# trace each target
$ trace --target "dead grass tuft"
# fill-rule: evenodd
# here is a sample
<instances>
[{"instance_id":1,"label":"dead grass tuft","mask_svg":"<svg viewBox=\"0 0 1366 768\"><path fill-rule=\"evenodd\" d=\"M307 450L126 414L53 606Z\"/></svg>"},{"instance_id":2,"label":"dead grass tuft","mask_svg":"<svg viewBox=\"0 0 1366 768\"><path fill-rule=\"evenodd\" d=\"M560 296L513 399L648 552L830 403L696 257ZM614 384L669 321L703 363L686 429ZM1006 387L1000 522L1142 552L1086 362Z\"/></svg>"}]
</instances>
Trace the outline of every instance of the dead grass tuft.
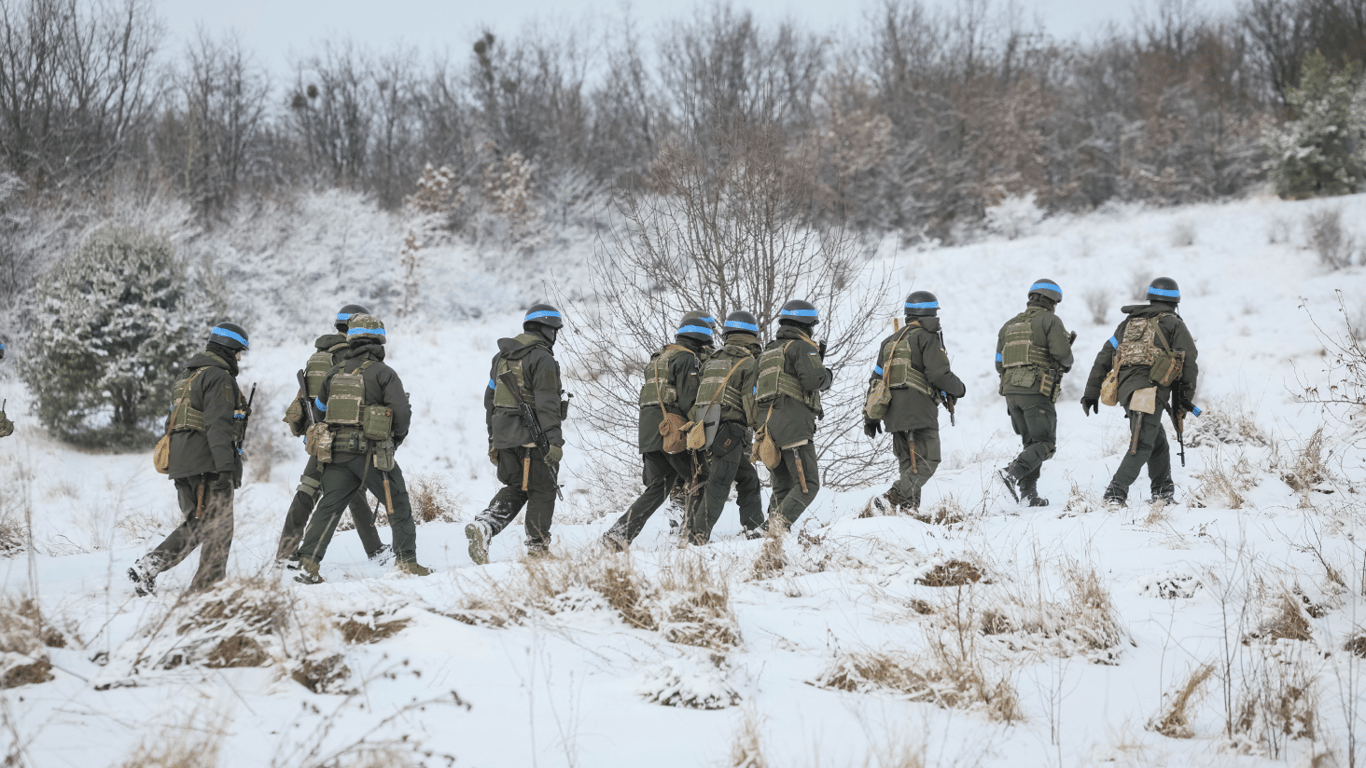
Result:
<instances>
[{"instance_id":1,"label":"dead grass tuft","mask_svg":"<svg viewBox=\"0 0 1366 768\"><path fill-rule=\"evenodd\" d=\"M990 678L972 656L963 657L942 643L932 642L930 652L921 656L912 656L899 651L860 652L840 654L810 683L817 687L856 693L890 693L914 702L932 703L946 709L983 709L993 721L1014 722L1023 719L1018 696L1009 680Z\"/></svg>"},{"instance_id":2,"label":"dead grass tuft","mask_svg":"<svg viewBox=\"0 0 1366 768\"><path fill-rule=\"evenodd\" d=\"M1102 287L1096 287L1088 290L1083 297L1086 306L1091 316L1091 322L1095 325L1105 325L1107 313L1111 302L1111 296L1110 291Z\"/></svg>"},{"instance_id":3,"label":"dead grass tuft","mask_svg":"<svg viewBox=\"0 0 1366 768\"><path fill-rule=\"evenodd\" d=\"M762 580L770 578L783 572L787 564L787 559L784 553L784 541L788 527L784 518L775 514L768 519L767 531L759 554L755 561L751 570L751 578L755 580Z\"/></svg>"},{"instance_id":4,"label":"dead grass tuft","mask_svg":"<svg viewBox=\"0 0 1366 768\"><path fill-rule=\"evenodd\" d=\"M1358 632L1344 644L1343 649L1361 658L1366 659L1366 633Z\"/></svg>"},{"instance_id":5,"label":"dead grass tuft","mask_svg":"<svg viewBox=\"0 0 1366 768\"><path fill-rule=\"evenodd\" d=\"M1221 500L1228 509L1241 509L1247 502L1246 494L1257 484L1257 474L1245 456L1240 454L1237 460L1226 466L1222 456L1217 451L1208 461L1204 471L1194 476L1201 482L1188 505L1201 508L1217 506Z\"/></svg>"},{"instance_id":6,"label":"dead grass tuft","mask_svg":"<svg viewBox=\"0 0 1366 768\"><path fill-rule=\"evenodd\" d=\"M219 758L224 732L220 724L221 716L201 710L194 710L184 722L165 725L159 729L156 735L141 740L124 761L119 764L119 768L213 768L219 764Z\"/></svg>"},{"instance_id":7,"label":"dead grass tuft","mask_svg":"<svg viewBox=\"0 0 1366 768\"><path fill-rule=\"evenodd\" d=\"M983 570L973 563L955 559L933 566L928 572L916 578L915 583L925 586L936 587L957 587L975 583L981 580L985 574Z\"/></svg>"},{"instance_id":8,"label":"dead grass tuft","mask_svg":"<svg viewBox=\"0 0 1366 768\"><path fill-rule=\"evenodd\" d=\"M32 598L7 594L0 598L0 690L53 680L52 667L44 649L49 647L62 648L67 644L63 635L45 621L38 603Z\"/></svg>"},{"instance_id":9,"label":"dead grass tuft","mask_svg":"<svg viewBox=\"0 0 1366 768\"><path fill-rule=\"evenodd\" d=\"M1323 427L1319 426L1299 450L1294 451L1292 463L1279 471L1280 478L1295 491L1306 495L1318 485L1330 478L1325 462Z\"/></svg>"},{"instance_id":10,"label":"dead grass tuft","mask_svg":"<svg viewBox=\"0 0 1366 768\"><path fill-rule=\"evenodd\" d=\"M1276 759L1283 757L1288 740L1315 740L1318 730L1316 677L1300 654L1273 647L1266 650L1242 679L1229 723L1229 735L1233 748L1239 752L1253 754L1261 753Z\"/></svg>"},{"instance_id":11,"label":"dead grass tuft","mask_svg":"<svg viewBox=\"0 0 1366 768\"><path fill-rule=\"evenodd\" d=\"M1290 592L1282 591L1271 600L1269 609L1261 624L1244 638L1245 643L1256 640L1273 642L1279 640L1312 641L1312 629L1304 613L1302 602Z\"/></svg>"},{"instance_id":12,"label":"dead grass tuft","mask_svg":"<svg viewBox=\"0 0 1366 768\"><path fill-rule=\"evenodd\" d=\"M348 692L342 689L351 674L351 670L345 663L344 657L340 654L325 654L301 659L290 671L290 677L301 685L316 694L331 694Z\"/></svg>"},{"instance_id":13,"label":"dead grass tuft","mask_svg":"<svg viewBox=\"0 0 1366 768\"><path fill-rule=\"evenodd\" d=\"M1231 396L1208 402L1203 414L1199 417L1188 416L1184 421L1185 431L1185 440L1187 447L1217 447L1223 445L1253 445L1268 447L1272 445L1272 441L1258 423L1254 413L1249 413L1240 397Z\"/></svg>"},{"instance_id":14,"label":"dead grass tuft","mask_svg":"<svg viewBox=\"0 0 1366 768\"><path fill-rule=\"evenodd\" d=\"M459 499L452 494L444 477L433 474L419 474L407 480L407 488L415 522L420 524L437 521L444 522L457 522L461 507Z\"/></svg>"},{"instance_id":15,"label":"dead grass tuft","mask_svg":"<svg viewBox=\"0 0 1366 768\"><path fill-rule=\"evenodd\" d=\"M658 627L665 639L671 642L723 651L739 647L742 643L737 622L729 603L729 587L725 574L713 569L699 556L683 556L662 565L659 576L660 593L657 598Z\"/></svg>"},{"instance_id":16,"label":"dead grass tuft","mask_svg":"<svg viewBox=\"0 0 1366 768\"><path fill-rule=\"evenodd\" d=\"M1189 709L1197 700L1197 695L1201 687L1213 674L1215 668L1209 664L1203 664L1191 672L1184 682L1164 697L1165 701L1162 708L1147 725L1148 729L1167 737L1178 739L1189 739L1195 737L1191 727Z\"/></svg>"},{"instance_id":17,"label":"dead grass tuft","mask_svg":"<svg viewBox=\"0 0 1366 768\"><path fill-rule=\"evenodd\" d=\"M933 507L927 510L912 510L909 515L920 522L932 525L954 525L963 523L968 518L968 513L954 496L950 495L945 497Z\"/></svg>"},{"instance_id":18,"label":"dead grass tuft","mask_svg":"<svg viewBox=\"0 0 1366 768\"><path fill-rule=\"evenodd\" d=\"M725 657L718 654L698 654L694 653L653 665L645 670L635 692L649 702L674 707L711 710L722 709L737 705L742 698L731 682L731 669Z\"/></svg>"},{"instance_id":19,"label":"dead grass tuft","mask_svg":"<svg viewBox=\"0 0 1366 768\"><path fill-rule=\"evenodd\" d=\"M728 768L769 768L769 763L763 752L760 730L762 722L759 714L751 707L746 707L732 744Z\"/></svg>"},{"instance_id":20,"label":"dead grass tuft","mask_svg":"<svg viewBox=\"0 0 1366 768\"><path fill-rule=\"evenodd\" d=\"M386 621L383 618L392 615L381 611L373 611L369 613L352 614L343 621L336 623L337 629L341 632L343 640L348 644L372 644L391 637L404 629L412 622L408 619L394 619Z\"/></svg>"}]
</instances>

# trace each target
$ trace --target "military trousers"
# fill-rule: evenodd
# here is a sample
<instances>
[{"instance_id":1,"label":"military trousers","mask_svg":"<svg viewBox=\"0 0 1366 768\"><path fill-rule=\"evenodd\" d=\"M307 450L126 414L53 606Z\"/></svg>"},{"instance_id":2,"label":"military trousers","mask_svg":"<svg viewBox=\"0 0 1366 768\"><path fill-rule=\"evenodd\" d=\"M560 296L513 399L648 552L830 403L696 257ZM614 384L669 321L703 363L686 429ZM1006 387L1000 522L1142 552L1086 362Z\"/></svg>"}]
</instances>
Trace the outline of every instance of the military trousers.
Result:
<instances>
[{"instance_id":1,"label":"military trousers","mask_svg":"<svg viewBox=\"0 0 1366 768\"><path fill-rule=\"evenodd\" d=\"M530 549L543 549L549 545L551 538L550 532L556 503L556 486L544 461L536 448L519 447L498 450L497 477L504 487L498 491L486 509L475 518L488 524L494 536L513 522L525 505L527 513L525 520L526 546Z\"/></svg>"},{"instance_id":2,"label":"military trousers","mask_svg":"<svg viewBox=\"0 0 1366 768\"><path fill-rule=\"evenodd\" d=\"M898 480L893 483L892 489L901 499L902 503L916 509L920 507L923 487L935 473L942 460L938 427L928 427L920 429L893 433L893 452L898 461L900 474Z\"/></svg>"},{"instance_id":3,"label":"military trousers","mask_svg":"<svg viewBox=\"0 0 1366 768\"><path fill-rule=\"evenodd\" d=\"M771 525L775 515L781 516L786 527L791 527L814 499L820 489L818 464L814 446L809 440L803 444L781 450L781 463L771 471L773 493L770 501L767 524ZM804 476L805 484L800 481Z\"/></svg>"},{"instance_id":4,"label":"military trousers","mask_svg":"<svg viewBox=\"0 0 1366 768\"><path fill-rule=\"evenodd\" d=\"M701 503L701 493L688 487L696 478L699 484L705 479L705 465L695 462L693 451L686 451L676 454L669 454L662 451L654 451L642 455L643 468L642 477L646 489L620 518L611 526L607 533L632 542L640 533L652 514L666 501L674 484L681 484L685 487L687 517L691 517L693 507Z\"/></svg>"},{"instance_id":5,"label":"military trousers","mask_svg":"<svg viewBox=\"0 0 1366 768\"><path fill-rule=\"evenodd\" d=\"M687 523L687 534L691 543L706 544L722 513L732 485L736 488L741 524L744 529L754 529L760 527L764 521L760 480L757 471L749 458L749 446L741 444L722 456L707 455L707 480L700 503L693 505L693 513Z\"/></svg>"},{"instance_id":6,"label":"military trousers","mask_svg":"<svg viewBox=\"0 0 1366 768\"><path fill-rule=\"evenodd\" d=\"M1016 478L1023 489L1036 489L1043 463L1054 456L1056 449L1056 429L1057 421L1056 408L1050 397L1039 394L1006 394L1006 403L1013 430L1022 439L1023 449L1008 468L1011 475Z\"/></svg>"},{"instance_id":7,"label":"military trousers","mask_svg":"<svg viewBox=\"0 0 1366 768\"><path fill-rule=\"evenodd\" d=\"M319 464L317 458L310 456L295 495L289 508L278 545L276 559L281 560L295 557L309 519L321 493L324 465ZM375 515L363 493L357 493L352 499L349 506L356 531L360 538L367 557L372 557L382 549L382 543L375 525Z\"/></svg>"},{"instance_id":8,"label":"military trousers","mask_svg":"<svg viewBox=\"0 0 1366 768\"><path fill-rule=\"evenodd\" d=\"M416 561L415 525L401 467L396 466L386 474L373 467L368 454L334 453L334 461L325 465L322 480L322 497L308 525L299 551L300 555L321 563L344 510L354 497L365 489L380 500L386 500L385 475L389 478L389 493L392 497L393 507L387 510L393 541L393 548L399 561Z\"/></svg>"},{"instance_id":9,"label":"military trousers","mask_svg":"<svg viewBox=\"0 0 1366 768\"><path fill-rule=\"evenodd\" d=\"M210 489L208 480L204 474L174 480L179 505L184 517L183 523L150 553L158 572L168 570L183 562L198 546L200 550L199 565L189 587L193 592L207 589L225 576L234 528L233 503L234 492L231 488L216 491Z\"/></svg>"},{"instance_id":10,"label":"military trousers","mask_svg":"<svg viewBox=\"0 0 1366 768\"><path fill-rule=\"evenodd\" d=\"M1127 501L1128 489L1136 480L1142 468L1146 465L1152 494L1156 497L1172 494L1175 489L1171 473L1171 454L1162 421L1162 410L1155 414L1143 414L1126 410L1126 415L1129 419L1130 435L1126 443L1121 462L1104 495L1106 499ZM1133 432L1136 420L1138 433L1137 451L1131 453Z\"/></svg>"}]
</instances>

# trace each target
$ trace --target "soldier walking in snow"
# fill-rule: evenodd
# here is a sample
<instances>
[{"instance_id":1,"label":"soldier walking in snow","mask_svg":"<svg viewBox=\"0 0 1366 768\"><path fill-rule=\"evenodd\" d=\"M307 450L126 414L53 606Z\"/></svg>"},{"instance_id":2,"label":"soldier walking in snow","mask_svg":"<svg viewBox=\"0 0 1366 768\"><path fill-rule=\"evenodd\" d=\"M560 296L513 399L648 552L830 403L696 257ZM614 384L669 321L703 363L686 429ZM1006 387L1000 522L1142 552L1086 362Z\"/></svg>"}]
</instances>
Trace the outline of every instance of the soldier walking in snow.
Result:
<instances>
[{"instance_id":1,"label":"soldier walking in snow","mask_svg":"<svg viewBox=\"0 0 1366 768\"><path fill-rule=\"evenodd\" d=\"M1081 403L1085 413L1097 412L1103 399L1107 405L1122 404L1130 423L1130 439L1123 459L1103 496L1108 507L1117 508L1126 505L1128 490L1146 463L1154 502L1172 503L1175 499L1175 488L1171 473L1171 455L1160 415L1166 409L1175 420L1191 410L1198 377L1197 350L1192 336L1176 309L1181 297L1176 280L1162 276L1153 280L1146 293L1150 304L1125 306L1122 310L1127 316L1096 356Z\"/></svg>"},{"instance_id":2,"label":"soldier walking in snow","mask_svg":"<svg viewBox=\"0 0 1366 768\"><path fill-rule=\"evenodd\" d=\"M523 333L513 338L500 338L484 397L489 443L488 458L497 468L497 477L503 485L486 508L465 529L471 561L481 565L488 562L488 542L514 520L523 507L527 508L525 545L530 556L548 553L558 486L551 466L558 467L563 455L562 420L567 417L568 401L564 400L560 370L552 351L563 322L561 313L550 304L538 303L529 308L523 320ZM501 376L509 372L517 383L523 401L529 405L548 444L547 455L542 459L534 435L522 417L517 399Z\"/></svg>"},{"instance_id":3,"label":"soldier walking in snow","mask_svg":"<svg viewBox=\"0 0 1366 768\"><path fill-rule=\"evenodd\" d=\"M397 373L384 362L386 333L382 322L370 314L353 314L348 322L346 359L327 373L314 402L316 422L309 435L310 452L325 466L322 479L322 498L305 531L296 581L313 585L323 581L318 570L343 512L352 498L365 489L385 500L399 571L424 577L432 572L417 562L415 526L403 474L395 459L396 450L408 435L411 419L411 405Z\"/></svg>"},{"instance_id":4,"label":"soldier walking in snow","mask_svg":"<svg viewBox=\"0 0 1366 768\"><path fill-rule=\"evenodd\" d=\"M304 388L290 406L285 419L296 437L303 435L308 424L304 410L319 396L322 383L329 371L345 359L345 354L350 348L347 342L347 323L354 314L368 314L368 309L356 304L348 304L339 311L335 320L336 333L319 336L315 342L316 351L308 359L303 370ZM315 457L310 456L287 514L277 549L277 561L291 561L293 567L297 567L299 545L309 518L320 495L324 468ZM374 512L368 504L365 493L356 493L350 503L351 516L367 557L376 562L382 562L392 551L389 546L383 544L376 529Z\"/></svg>"},{"instance_id":5,"label":"soldier walking in snow","mask_svg":"<svg viewBox=\"0 0 1366 768\"><path fill-rule=\"evenodd\" d=\"M884 429L893 435L893 452L899 463L900 474L889 490L869 501L869 510L882 514L920 509L922 489L936 471L941 459L939 434L938 407L940 400L951 410L955 402L965 394L965 385L952 371L943 344L936 297L928 291L914 291L903 302L906 325L883 340L870 379L868 395L864 410L864 432L870 439Z\"/></svg>"},{"instance_id":6,"label":"soldier walking in snow","mask_svg":"<svg viewBox=\"0 0 1366 768\"><path fill-rule=\"evenodd\" d=\"M805 300L793 299L784 304L779 314L779 329L758 360L754 392L756 427L761 433L761 451L775 461L764 460L771 473L773 492L763 530L767 532L777 518L784 531L795 522L815 498L820 486L817 458L813 442L817 419L823 418L820 393L829 390L833 383L833 372L824 366L825 344L812 341L811 331L819 322L819 314L815 306Z\"/></svg>"},{"instance_id":7,"label":"soldier walking in snow","mask_svg":"<svg viewBox=\"0 0 1366 768\"><path fill-rule=\"evenodd\" d=\"M179 564L196 548L202 546L198 568L189 586L192 591L205 590L224 577L233 533L233 491L241 485L242 470L241 449L250 409L236 382L241 354L249 348L247 332L239 325L224 322L211 329L206 350L190 359L174 386L166 430L170 438L168 476L174 482L184 521L157 547L134 563L127 573L138 595L143 596L153 592L157 575Z\"/></svg>"},{"instance_id":8,"label":"soldier walking in snow","mask_svg":"<svg viewBox=\"0 0 1366 768\"><path fill-rule=\"evenodd\" d=\"M998 475L1013 498L1034 507L1048 506L1048 499L1038 496L1037 487L1043 463L1054 455L1056 448L1056 401L1061 390L1061 378L1073 365L1072 343L1076 333L1069 334L1053 310L1062 300L1062 290L1054 280L1040 279L1030 286L1027 309L1007 322L998 333L995 361L997 373L1001 376L999 393L1004 396L1012 427L1023 443L1023 450L1010 465L998 471Z\"/></svg>"},{"instance_id":9,"label":"soldier walking in snow","mask_svg":"<svg viewBox=\"0 0 1366 768\"><path fill-rule=\"evenodd\" d=\"M754 421L754 393L758 356L763 348L758 338L758 321L750 312L734 311L726 319L724 325L724 346L706 359L702 366L699 388L691 419L708 433L704 456L708 478L701 504L693 505L694 514L687 524L687 539L694 544L707 544L727 500L732 484L736 486L742 528L748 537L756 537L764 519L759 477L749 457L750 441L749 431Z\"/></svg>"},{"instance_id":10,"label":"soldier walking in snow","mask_svg":"<svg viewBox=\"0 0 1366 768\"><path fill-rule=\"evenodd\" d=\"M604 535L603 543L610 551L625 551L639 534L650 517L666 500L674 484L684 484L686 519L692 519L696 512L692 509L699 504L705 468L687 444L688 435L680 429L687 424L686 416L695 404L700 383L699 372L703 351L713 338L714 329L707 313L693 310L682 318L673 342L654 353L645 367L645 380L639 395L638 447L642 457L645 490Z\"/></svg>"},{"instance_id":11,"label":"soldier walking in snow","mask_svg":"<svg viewBox=\"0 0 1366 768\"><path fill-rule=\"evenodd\" d=\"M4 410L3 404L0 404L0 437L6 437L12 434L14 430L13 422L8 419ZM4 342L0 339L0 361L3 361L5 354L5 347Z\"/></svg>"}]
</instances>

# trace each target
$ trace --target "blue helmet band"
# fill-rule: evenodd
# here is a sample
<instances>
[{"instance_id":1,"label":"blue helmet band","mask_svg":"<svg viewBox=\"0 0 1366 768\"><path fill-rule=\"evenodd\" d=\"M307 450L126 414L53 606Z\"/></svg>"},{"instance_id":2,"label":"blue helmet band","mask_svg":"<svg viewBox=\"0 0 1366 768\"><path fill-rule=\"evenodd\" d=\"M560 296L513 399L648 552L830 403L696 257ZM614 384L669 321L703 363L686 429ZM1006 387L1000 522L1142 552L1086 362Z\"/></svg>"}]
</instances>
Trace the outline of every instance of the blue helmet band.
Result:
<instances>
[{"instance_id":1,"label":"blue helmet band","mask_svg":"<svg viewBox=\"0 0 1366 768\"><path fill-rule=\"evenodd\" d=\"M678 329L677 333L680 334L692 333L701 334L709 337L713 336L713 332L712 328L704 326L688 325Z\"/></svg>"},{"instance_id":2,"label":"blue helmet band","mask_svg":"<svg viewBox=\"0 0 1366 768\"><path fill-rule=\"evenodd\" d=\"M363 335L367 334L372 335L386 336L385 330L381 328L366 328L357 326L357 327L349 329L347 333L348 337L355 335Z\"/></svg>"},{"instance_id":3,"label":"blue helmet band","mask_svg":"<svg viewBox=\"0 0 1366 768\"><path fill-rule=\"evenodd\" d=\"M337 322L345 322L349 320L353 315L346 313L337 313L336 318Z\"/></svg>"},{"instance_id":4,"label":"blue helmet band","mask_svg":"<svg viewBox=\"0 0 1366 768\"><path fill-rule=\"evenodd\" d=\"M1062 289L1056 284L1047 282L1039 282L1032 285L1030 289L1031 292L1041 290L1049 290L1057 292L1061 297L1062 293Z\"/></svg>"},{"instance_id":5,"label":"blue helmet band","mask_svg":"<svg viewBox=\"0 0 1366 768\"><path fill-rule=\"evenodd\" d=\"M746 330L754 333L758 333L758 325L735 320L727 320L724 325L725 328L731 328L741 330Z\"/></svg>"},{"instance_id":6,"label":"blue helmet band","mask_svg":"<svg viewBox=\"0 0 1366 768\"><path fill-rule=\"evenodd\" d=\"M933 301L931 302L918 302L914 303L910 302L905 302L905 309L939 309L940 307L938 301Z\"/></svg>"},{"instance_id":7,"label":"blue helmet band","mask_svg":"<svg viewBox=\"0 0 1366 768\"><path fill-rule=\"evenodd\" d=\"M815 309L782 309L779 316L804 317L818 317L818 311Z\"/></svg>"},{"instance_id":8,"label":"blue helmet band","mask_svg":"<svg viewBox=\"0 0 1366 768\"><path fill-rule=\"evenodd\" d=\"M220 336L234 340L241 344L245 350L249 348L249 343L247 339L237 333L225 328L216 327L211 330L211 335L215 335Z\"/></svg>"},{"instance_id":9,"label":"blue helmet band","mask_svg":"<svg viewBox=\"0 0 1366 768\"><path fill-rule=\"evenodd\" d=\"M1172 290L1149 287L1147 293L1150 295L1154 295L1172 298L1179 298L1180 296L1179 290Z\"/></svg>"},{"instance_id":10,"label":"blue helmet band","mask_svg":"<svg viewBox=\"0 0 1366 768\"><path fill-rule=\"evenodd\" d=\"M535 319L547 317L562 318L562 316L560 312L552 310L542 310L528 313L524 318L524 323Z\"/></svg>"}]
</instances>

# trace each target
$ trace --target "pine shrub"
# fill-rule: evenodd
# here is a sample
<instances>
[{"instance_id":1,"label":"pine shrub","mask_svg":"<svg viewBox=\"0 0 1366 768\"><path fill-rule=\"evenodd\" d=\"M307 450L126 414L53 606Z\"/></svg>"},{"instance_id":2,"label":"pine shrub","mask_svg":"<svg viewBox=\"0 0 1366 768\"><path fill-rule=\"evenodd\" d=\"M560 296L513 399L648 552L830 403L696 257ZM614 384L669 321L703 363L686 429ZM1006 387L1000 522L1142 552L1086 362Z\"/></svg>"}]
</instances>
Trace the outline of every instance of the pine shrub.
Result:
<instances>
[{"instance_id":1,"label":"pine shrub","mask_svg":"<svg viewBox=\"0 0 1366 768\"><path fill-rule=\"evenodd\" d=\"M1299 87L1291 90L1286 97L1296 119L1265 133L1264 144L1269 156L1266 167L1279 196L1289 199L1350 194L1361 189L1366 178L1366 94L1358 85L1358 69L1354 67L1334 72L1323 56L1316 52L1305 59Z\"/></svg>"}]
</instances>

